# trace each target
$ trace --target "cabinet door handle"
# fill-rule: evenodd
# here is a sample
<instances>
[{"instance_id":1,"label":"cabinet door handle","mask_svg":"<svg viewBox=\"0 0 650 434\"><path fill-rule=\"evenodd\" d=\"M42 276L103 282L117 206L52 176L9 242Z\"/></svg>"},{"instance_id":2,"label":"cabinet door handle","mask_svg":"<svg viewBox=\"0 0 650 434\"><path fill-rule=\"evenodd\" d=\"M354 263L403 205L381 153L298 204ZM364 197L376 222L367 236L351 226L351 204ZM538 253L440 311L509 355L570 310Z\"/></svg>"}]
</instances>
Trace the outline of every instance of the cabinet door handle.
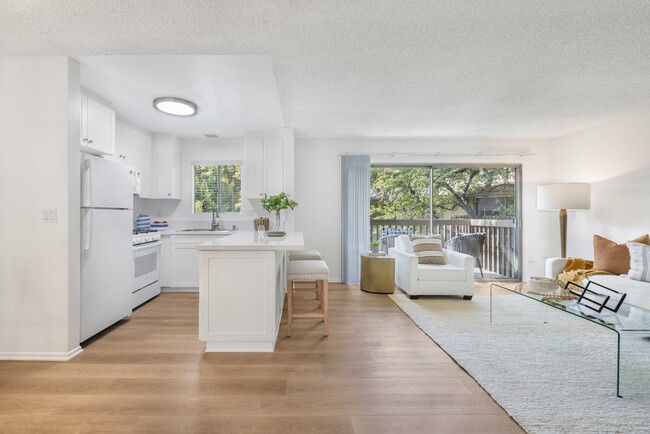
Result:
<instances>
[{"instance_id":1,"label":"cabinet door handle","mask_svg":"<svg viewBox=\"0 0 650 434\"><path fill-rule=\"evenodd\" d=\"M92 144L94 142L92 140L88 140L87 139L88 143Z\"/></svg>"},{"instance_id":2,"label":"cabinet door handle","mask_svg":"<svg viewBox=\"0 0 650 434\"><path fill-rule=\"evenodd\" d=\"M85 138L81 140L84 142L88 142L88 140L89 139Z\"/></svg>"}]
</instances>

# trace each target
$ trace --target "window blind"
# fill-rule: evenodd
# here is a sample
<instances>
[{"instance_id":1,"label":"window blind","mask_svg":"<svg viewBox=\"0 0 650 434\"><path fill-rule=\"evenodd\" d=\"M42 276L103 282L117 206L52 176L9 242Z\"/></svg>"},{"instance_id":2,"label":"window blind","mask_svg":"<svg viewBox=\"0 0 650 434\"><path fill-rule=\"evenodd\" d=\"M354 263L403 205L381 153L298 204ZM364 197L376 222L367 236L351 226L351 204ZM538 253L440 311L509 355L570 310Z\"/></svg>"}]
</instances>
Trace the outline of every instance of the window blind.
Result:
<instances>
[{"instance_id":1,"label":"window blind","mask_svg":"<svg viewBox=\"0 0 650 434\"><path fill-rule=\"evenodd\" d=\"M241 165L229 164L216 165L212 164L195 164L193 167L193 212L197 213L212 212L215 208L220 212L240 212L241 208Z\"/></svg>"}]
</instances>

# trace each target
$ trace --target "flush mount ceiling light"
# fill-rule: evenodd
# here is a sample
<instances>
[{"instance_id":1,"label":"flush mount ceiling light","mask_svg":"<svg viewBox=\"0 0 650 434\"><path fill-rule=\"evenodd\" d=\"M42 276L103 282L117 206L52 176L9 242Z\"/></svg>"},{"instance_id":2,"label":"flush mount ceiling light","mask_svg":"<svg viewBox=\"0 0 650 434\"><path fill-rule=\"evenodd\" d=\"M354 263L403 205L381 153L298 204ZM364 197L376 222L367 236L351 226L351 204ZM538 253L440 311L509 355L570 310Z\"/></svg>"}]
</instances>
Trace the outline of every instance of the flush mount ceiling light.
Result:
<instances>
[{"instance_id":1,"label":"flush mount ceiling light","mask_svg":"<svg viewBox=\"0 0 650 434\"><path fill-rule=\"evenodd\" d=\"M176 116L186 117L196 115L198 108L194 103L180 98L172 97L161 97L154 99L153 104L155 109L164 113Z\"/></svg>"}]
</instances>

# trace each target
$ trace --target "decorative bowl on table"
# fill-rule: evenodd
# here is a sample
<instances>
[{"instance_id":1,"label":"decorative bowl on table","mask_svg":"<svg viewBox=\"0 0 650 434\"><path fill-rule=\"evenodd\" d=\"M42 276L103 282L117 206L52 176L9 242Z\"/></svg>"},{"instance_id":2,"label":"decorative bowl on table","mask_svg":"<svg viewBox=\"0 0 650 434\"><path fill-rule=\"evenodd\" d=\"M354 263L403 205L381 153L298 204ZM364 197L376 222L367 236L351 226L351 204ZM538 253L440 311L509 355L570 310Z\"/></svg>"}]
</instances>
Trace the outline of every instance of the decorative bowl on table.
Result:
<instances>
[{"instance_id":1,"label":"decorative bowl on table","mask_svg":"<svg viewBox=\"0 0 650 434\"><path fill-rule=\"evenodd\" d=\"M286 232L282 231L267 231L266 233L268 237L282 237L286 235Z\"/></svg>"},{"instance_id":2,"label":"decorative bowl on table","mask_svg":"<svg viewBox=\"0 0 650 434\"><path fill-rule=\"evenodd\" d=\"M527 282L530 287L534 290L541 293L548 293L556 291L560 288L558 282L554 279L543 277L534 277L529 277Z\"/></svg>"}]
</instances>

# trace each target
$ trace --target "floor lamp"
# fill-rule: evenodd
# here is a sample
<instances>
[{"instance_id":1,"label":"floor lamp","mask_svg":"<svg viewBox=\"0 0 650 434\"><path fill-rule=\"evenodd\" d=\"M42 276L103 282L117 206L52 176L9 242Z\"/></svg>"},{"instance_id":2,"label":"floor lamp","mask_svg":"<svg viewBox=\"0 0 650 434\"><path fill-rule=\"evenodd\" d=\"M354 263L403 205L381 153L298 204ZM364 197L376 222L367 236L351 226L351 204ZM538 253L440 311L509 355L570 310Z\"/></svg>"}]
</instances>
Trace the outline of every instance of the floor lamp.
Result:
<instances>
[{"instance_id":1,"label":"floor lamp","mask_svg":"<svg viewBox=\"0 0 650 434\"><path fill-rule=\"evenodd\" d=\"M562 259L566 257L567 214L567 210L584 210L590 208L590 185L585 183L566 183L564 184L555 184L539 185L537 188L537 209L548 211L559 211L560 221L561 255Z\"/></svg>"}]
</instances>

